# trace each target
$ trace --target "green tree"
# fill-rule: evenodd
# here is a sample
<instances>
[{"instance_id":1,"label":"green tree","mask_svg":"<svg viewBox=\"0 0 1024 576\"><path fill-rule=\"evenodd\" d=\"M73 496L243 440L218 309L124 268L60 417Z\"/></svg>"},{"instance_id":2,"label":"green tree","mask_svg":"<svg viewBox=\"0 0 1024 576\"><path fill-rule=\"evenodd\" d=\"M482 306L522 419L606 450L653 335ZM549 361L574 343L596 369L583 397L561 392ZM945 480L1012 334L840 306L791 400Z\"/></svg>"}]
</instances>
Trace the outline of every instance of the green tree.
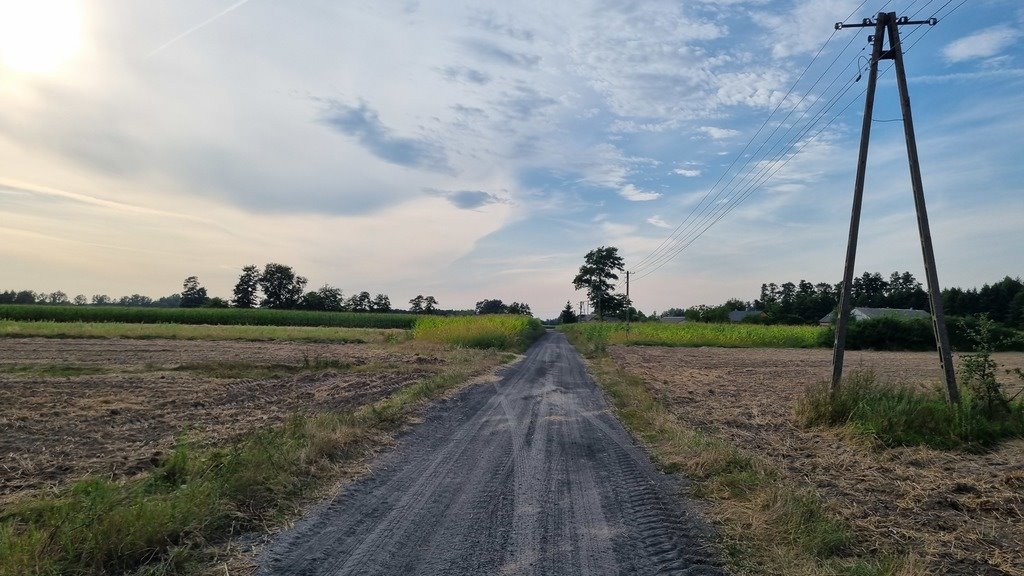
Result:
<instances>
[{"instance_id":1,"label":"green tree","mask_svg":"<svg viewBox=\"0 0 1024 576\"><path fill-rule=\"evenodd\" d=\"M197 276L189 276L184 281L180 306L184 308L193 308L202 306L207 301L207 292L205 288L200 285Z\"/></svg>"},{"instance_id":2,"label":"green tree","mask_svg":"<svg viewBox=\"0 0 1024 576\"><path fill-rule=\"evenodd\" d=\"M37 302L37 296L35 292L30 290L20 290L15 296L13 303L20 304L32 304ZM41 300L43 298L38 298Z\"/></svg>"},{"instance_id":3,"label":"green tree","mask_svg":"<svg viewBox=\"0 0 1024 576\"><path fill-rule=\"evenodd\" d=\"M492 314L503 314L509 312L509 307L504 304L502 300L498 299L485 299L476 303L475 310L477 315Z\"/></svg>"},{"instance_id":4,"label":"green tree","mask_svg":"<svg viewBox=\"0 0 1024 576\"><path fill-rule=\"evenodd\" d=\"M372 303L371 310L372 312L386 313L391 311L391 304L390 299L386 294L378 293L374 298Z\"/></svg>"},{"instance_id":5,"label":"green tree","mask_svg":"<svg viewBox=\"0 0 1024 576\"><path fill-rule=\"evenodd\" d=\"M617 281L619 277L616 272L624 271L624 259L618 255L618 248L602 246L589 252L585 256L585 262L580 268L578 273L573 280L573 285L576 290L586 289L591 306L601 320L604 315L615 315L627 305L624 298L616 298L611 294L615 287L613 281Z\"/></svg>"},{"instance_id":6,"label":"green tree","mask_svg":"<svg viewBox=\"0 0 1024 576\"><path fill-rule=\"evenodd\" d=\"M257 265L249 265L244 267L238 281L233 290L232 304L238 308L254 308L258 303L258 291L261 274Z\"/></svg>"},{"instance_id":7,"label":"green tree","mask_svg":"<svg viewBox=\"0 0 1024 576\"><path fill-rule=\"evenodd\" d=\"M521 315L532 316L532 312L529 305L525 303L514 302L507 306L507 313L512 314Z\"/></svg>"},{"instance_id":8,"label":"green tree","mask_svg":"<svg viewBox=\"0 0 1024 576\"><path fill-rule=\"evenodd\" d=\"M568 300L565 307L559 315L559 319L560 323L565 324L572 324L578 322L578 317L571 304Z\"/></svg>"},{"instance_id":9,"label":"green tree","mask_svg":"<svg viewBox=\"0 0 1024 576\"><path fill-rule=\"evenodd\" d=\"M423 303L423 312L426 314L431 314L435 312L438 302L434 296L429 295L424 298Z\"/></svg>"},{"instance_id":10,"label":"green tree","mask_svg":"<svg viewBox=\"0 0 1024 576\"><path fill-rule=\"evenodd\" d=\"M290 266L276 263L267 263L259 280L259 285L264 295L261 305L268 308L277 309L291 309L296 308L302 296L307 279L296 275Z\"/></svg>"},{"instance_id":11,"label":"green tree","mask_svg":"<svg viewBox=\"0 0 1024 576\"><path fill-rule=\"evenodd\" d=\"M85 295L81 294L76 295L73 301L76 306L80 306L87 305L88 301Z\"/></svg>"},{"instance_id":12,"label":"green tree","mask_svg":"<svg viewBox=\"0 0 1024 576\"><path fill-rule=\"evenodd\" d=\"M409 300L410 306L409 311L413 313L422 313L424 308L424 298L421 294Z\"/></svg>"},{"instance_id":13,"label":"green tree","mask_svg":"<svg viewBox=\"0 0 1024 576\"><path fill-rule=\"evenodd\" d=\"M345 309L354 312L369 312L372 310L373 300L370 294L366 290L354 295L347 300L345 304Z\"/></svg>"}]
</instances>

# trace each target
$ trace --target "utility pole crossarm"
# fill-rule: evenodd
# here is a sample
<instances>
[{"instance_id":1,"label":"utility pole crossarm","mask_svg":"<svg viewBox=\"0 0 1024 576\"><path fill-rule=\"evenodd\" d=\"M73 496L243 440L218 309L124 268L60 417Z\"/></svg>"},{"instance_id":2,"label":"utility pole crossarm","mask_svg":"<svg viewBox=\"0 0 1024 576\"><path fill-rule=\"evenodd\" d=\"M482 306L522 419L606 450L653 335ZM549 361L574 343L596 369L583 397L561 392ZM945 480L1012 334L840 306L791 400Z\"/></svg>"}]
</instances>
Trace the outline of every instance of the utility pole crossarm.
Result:
<instances>
[{"instance_id":1,"label":"utility pole crossarm","mask_svg":"<svg viewBox=\"0 0 1024 576\"><path fill-rule=\"evenodd\" d=\"M860 23L850 23L836 22L834 26L836 30L841 30L845 28L852 28L875 27L878 23L870 18L866 18ZM937 25L938 19L933 17L925 20L910 21L909 17L904 16L896 19L896 25L927 25L932 26Z\"/></svg>"}]
</instances>

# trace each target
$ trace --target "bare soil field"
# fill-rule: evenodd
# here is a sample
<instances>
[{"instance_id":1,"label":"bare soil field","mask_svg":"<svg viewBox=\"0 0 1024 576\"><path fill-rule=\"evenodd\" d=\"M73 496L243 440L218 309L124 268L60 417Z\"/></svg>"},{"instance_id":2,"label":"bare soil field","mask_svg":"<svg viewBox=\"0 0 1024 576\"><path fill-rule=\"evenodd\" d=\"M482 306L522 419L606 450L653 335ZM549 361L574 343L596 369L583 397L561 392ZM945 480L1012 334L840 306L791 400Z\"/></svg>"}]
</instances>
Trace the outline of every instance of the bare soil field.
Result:
<instances>
[{"instance_id":1,"label":"bare soil field","mask_svg":"<svg viewBox=\"0 0 1024 576\"><path fill-rule=\"evenodd\" d=\"M793 424L793 407L806 386L831 376L831 350L626 347L613 345L608 351L619 367L644 379L654 395L689 425L729 439L736 446L766 458L791 479L813 489L876 547L910 551L918 556L928 573L968 575L1024 575L1024 440L1010 441L987 453L944 452L925 448L877 449L867 442L833 430L802 430ZM942 380L935 353L856 352L847 352L846 369L872 369L881 379L932 387ZM1004 368L1024 368L1024 353L1000 353L993 356Z\"/></svg>"},{"instance_id":2,"label":"bare soil field","mask_svg":"<svg viewBox=\"0 0 1024 576\"><path fill-rule=\"evenodd\" d=\"M219 341L0 339L0 505L26 491L58 486L86 475L125 476L153 467L183 433L192 441L204 444L217 443L286 419L290 414L346 410L380 399L411 383L444 370L453 362L466 361L440 347L411 342L389 345Z\"/></svg>"}]
</instances>

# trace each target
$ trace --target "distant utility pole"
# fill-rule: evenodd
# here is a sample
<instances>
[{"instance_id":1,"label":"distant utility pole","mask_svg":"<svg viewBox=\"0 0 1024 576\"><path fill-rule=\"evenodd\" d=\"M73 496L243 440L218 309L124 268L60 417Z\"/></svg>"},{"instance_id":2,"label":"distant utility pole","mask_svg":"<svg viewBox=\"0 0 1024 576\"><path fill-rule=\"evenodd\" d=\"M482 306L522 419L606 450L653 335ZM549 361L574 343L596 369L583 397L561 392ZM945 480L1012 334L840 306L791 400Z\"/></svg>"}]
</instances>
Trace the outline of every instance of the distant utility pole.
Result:
<instances>
[{"instance_id":1,"label":"distant utility pole","mask_svg":"<svg viewBox=\"0 0 1024 576\"><path fill-rule=\"evenodd\" d=\"M626 328L627 334L629 331L630 320L631 314L631 304L629 295L630 293L630 271L626 270L626 304L627 308L626 313Z\"/></svg>"},{"instance_id":2,"label":"distant utility pole","mask_svg":"<svg viewBox=\"0 0 1024 576\"><path fill-rule=\"evenodd\" d=\"M879 60L893 60L900 99L909 165L921 244L924 260L933 327L945 382L947 400L952 403L960 402L960 394L956 382L947 330L943 310L926 208L899 31L899 25L936 25L936 18L911 22L908 17L897 17L895 12L880 12L874 22L869 17L856 24L835 23L836 30L848 28L875 27L875 33L869 39L873 44L867 88L846 260L836 327L833 361L832 388L834 393L840 386L851 301L851 289L853 277L873 108ZM888 50L883 49L884 36L888 36Z\"/></svg>"}]
</instances>

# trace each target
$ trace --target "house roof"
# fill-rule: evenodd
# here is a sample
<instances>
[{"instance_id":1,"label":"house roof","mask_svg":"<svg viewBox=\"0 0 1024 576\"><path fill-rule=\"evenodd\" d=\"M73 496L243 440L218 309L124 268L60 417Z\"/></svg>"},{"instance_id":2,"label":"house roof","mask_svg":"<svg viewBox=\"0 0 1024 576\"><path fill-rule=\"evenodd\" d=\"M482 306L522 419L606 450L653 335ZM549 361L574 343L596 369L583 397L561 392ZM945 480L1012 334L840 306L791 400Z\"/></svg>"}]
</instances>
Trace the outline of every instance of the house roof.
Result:
<instances>
[{"instance_id":1,"label":"house roof","mask_svg":"<svg viewBox=\"0 0 1024 576\"><path fill-rule=\"evenodd\" d=\"M851 314L869 319L884 317L894 317L903 319L926 318L930 318L930 314L927 310L907 309L885 308L858 307L851 309ZM834 321L834 312L831 312L820 319L819 323L829 323Z\"/></svg>"},{"instance_id":2,"label":"house roof","mask_svg":"<svg viewBox=\"0 0 1024 576\"><path fill-rule=\"evenodd\" d=\"M729 321L733 322L737 322L741 321L745 318L751 316L761 315L763 311L757 310L735 310L728 313L728 317Z\"/></svg>"}]
</instances>

